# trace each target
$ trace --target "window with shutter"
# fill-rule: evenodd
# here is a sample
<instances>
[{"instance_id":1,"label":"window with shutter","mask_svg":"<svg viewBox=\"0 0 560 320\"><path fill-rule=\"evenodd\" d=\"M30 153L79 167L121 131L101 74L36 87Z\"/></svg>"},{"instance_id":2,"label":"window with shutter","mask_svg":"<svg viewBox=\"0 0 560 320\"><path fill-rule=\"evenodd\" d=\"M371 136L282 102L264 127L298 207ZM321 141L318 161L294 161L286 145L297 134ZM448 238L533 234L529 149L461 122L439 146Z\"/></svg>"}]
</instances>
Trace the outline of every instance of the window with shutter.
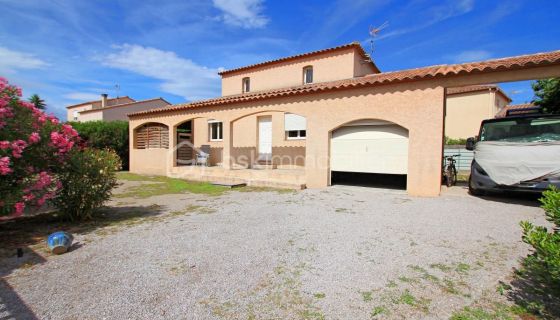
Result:
<instances>
[{"instance_id":1,"label":"window with shutter","mask_svg":"<svg viewBox=\"0 0 560 320\"><path fill-rule=\"evenodd\" d=\"M159 123L148 123L143 125L135 130L135 149L147 149L162 148L169 149L169 129L166 125Z\"/></svg>"}]
</instances>

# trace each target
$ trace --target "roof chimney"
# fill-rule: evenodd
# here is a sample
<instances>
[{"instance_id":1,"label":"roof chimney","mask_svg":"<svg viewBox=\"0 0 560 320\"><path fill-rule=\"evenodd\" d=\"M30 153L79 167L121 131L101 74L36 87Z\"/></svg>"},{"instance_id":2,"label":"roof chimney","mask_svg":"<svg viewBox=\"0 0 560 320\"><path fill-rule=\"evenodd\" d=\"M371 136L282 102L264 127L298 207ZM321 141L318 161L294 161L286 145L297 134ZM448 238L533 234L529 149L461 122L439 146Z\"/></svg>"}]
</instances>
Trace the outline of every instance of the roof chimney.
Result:
<instances>
[{"instance_id":1,"label":"roof chimney","mask_svg":"<svg viewBox=\"0 0 560 320\"><path fill-rule=\"evenodd\" d=\"M107 102L108 94L101 94L101 108L105 108L107 106Z\"/></svg>"}]
</instances>

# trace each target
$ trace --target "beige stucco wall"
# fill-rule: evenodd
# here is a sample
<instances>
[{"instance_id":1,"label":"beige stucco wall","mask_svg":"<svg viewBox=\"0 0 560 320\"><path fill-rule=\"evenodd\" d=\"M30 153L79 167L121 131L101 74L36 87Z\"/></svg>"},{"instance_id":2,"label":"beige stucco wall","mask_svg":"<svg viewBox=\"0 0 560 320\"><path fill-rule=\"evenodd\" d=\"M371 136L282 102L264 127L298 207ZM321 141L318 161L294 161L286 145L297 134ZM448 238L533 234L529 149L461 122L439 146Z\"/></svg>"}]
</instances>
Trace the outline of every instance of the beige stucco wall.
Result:
<instances>
[{"instance_id":1,"label":"beige stucco wall","mask_svg":"<svg viewBox=\"0 0 560 320\"><path fill-rule=\"evenodd\" d=\"M365 59L362 55L358 54L354 54L354 77L360 77L368 74L377 73L377 70L373 67L372 63Z\"/></svg>"},{"instance_id":2,"label":"beige stucco wall","mask_svg":"<svg viewBox=\"0 0 560 320\"><path fill-rule=\"evenodd\" d=\"M84 105L76 107L71 108L67 108L67 121L81 121L81 117L79 113L79 112L87 110L91 110L93 107L92 103L88 105ZM77 111L78 113L78 119L76 120L74 120L74 111Z\"/></svg>"},{"instance_id":3,"label":"beige stucco wall","mask_svg":"<svg viewBox=\"0 0 560 320\"><path fill-rule=\"evenodd\" d=\"M303 85L303 68L306 66L313 66L313 81L316 83L343 79L347 79L373 72L373 66L357 62L362 58L355 48L348 48L347 50L343 50L316 55L292 61L282 62L267 66L247 70L243 70L222 76L222 96L233 95L242 93L242 79L246 77L250 77L250 88L252 92L280 88Z\"/></svg>"},{"instance_id":4,"label":"beige stucco wall","mask_svg":"<svg viewBox=\"0 0 560 320\"><path fill-rule=\"evenodd\" d=\"M496 102L492 117L494 117L500 110L511 102L510 100L506 99L503 95L494 93L496 94L495 95Z\"/></svg>"},{"instance_id":5,"label":"beige stucco wall","mask_svg":"<svg viewBox=\"0 0 560 320\"><path fill-rule=\"evenodd\" d=\"M446 106L445 127L445 135L451 138L455 139L472 137L478 134L481 121L489 118L493 118L496 108L495 92L485 91L474 92L457 94L447 96Z\"/></svg>"},{"instance_id":6,"label":"beige stucco wall","mask_svg":"<svg viewBox=\"0 0 560 320\"><path fill-rule=\"evenodd\" d=\"M98 109L98 110L90 112L84 113L79 114L78 119L79 122L95 121L99 120L103 120L103 111L100 109Z\"/></svg>"}]
</instances>

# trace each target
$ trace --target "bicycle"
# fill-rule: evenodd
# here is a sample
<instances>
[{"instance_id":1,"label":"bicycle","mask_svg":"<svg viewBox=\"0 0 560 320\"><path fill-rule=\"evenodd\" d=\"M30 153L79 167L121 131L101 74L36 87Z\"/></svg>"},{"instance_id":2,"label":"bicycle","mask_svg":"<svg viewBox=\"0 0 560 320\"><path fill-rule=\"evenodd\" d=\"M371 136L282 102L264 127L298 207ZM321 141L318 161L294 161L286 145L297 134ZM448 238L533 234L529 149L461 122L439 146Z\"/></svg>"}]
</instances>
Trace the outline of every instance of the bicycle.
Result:
<instances>
[{"instance_id":1,"label":"bicycle","mask_svg":"<svg viewBox=\"0 0 560 320\"><path fill-rule=\"evenodd\" d=\"M445 184L449 187L456 185L457 179L457 170L455 164L458 161L454 158L461 156L457 154L457 155L444 156L446 163L443 170L443 177L445 181Z\"/></svg>"}]
</instances>

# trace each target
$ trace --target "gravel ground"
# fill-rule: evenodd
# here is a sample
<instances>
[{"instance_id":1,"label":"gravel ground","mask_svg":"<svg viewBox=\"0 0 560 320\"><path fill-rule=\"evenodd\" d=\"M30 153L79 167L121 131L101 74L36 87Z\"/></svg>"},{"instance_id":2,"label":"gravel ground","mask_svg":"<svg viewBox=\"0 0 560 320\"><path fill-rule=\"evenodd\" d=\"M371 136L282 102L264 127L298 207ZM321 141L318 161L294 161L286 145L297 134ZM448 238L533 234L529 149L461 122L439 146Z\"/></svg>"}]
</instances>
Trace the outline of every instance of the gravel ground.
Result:
<instances>
[{"instance_id":1,"label":"gravel ground","mask_svg":"<svg viewBox=\"0 0 560 320\"><path fill-rule=\"evenodd\" d=\"M437 198L413 198L400 191L341 186L320 190L307 190L295 193L261 192L232 192L216 197L189 194L165 195L143 199L114 199L110 205L132 210L139 209L162 210L163 215L75 236L80 246L67 254L56 256L44 255L43 263L28 266L13 258L1 260L0 299L0 318L86 319L369 319L374 316L385 319L447 319L454 310L495 295L498 280L508 280L513 268L528 249L520 240L519 220L529 220L544 224L543 213L534 203L488 200L471 197L462 192L452 192ZM128 182L123 188L139 182Z\"/></svg>"}]
</instances>

